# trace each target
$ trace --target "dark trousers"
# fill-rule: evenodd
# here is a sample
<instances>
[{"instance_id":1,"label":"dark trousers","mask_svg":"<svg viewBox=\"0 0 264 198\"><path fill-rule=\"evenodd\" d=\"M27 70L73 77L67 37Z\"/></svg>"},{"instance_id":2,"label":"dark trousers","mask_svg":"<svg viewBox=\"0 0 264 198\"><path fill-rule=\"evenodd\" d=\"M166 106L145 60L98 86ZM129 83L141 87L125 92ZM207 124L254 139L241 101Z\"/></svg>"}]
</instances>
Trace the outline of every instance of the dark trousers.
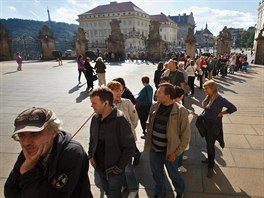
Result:
<instances>
[{"instance_id":1,"label":"dark trousers","mask_svg":"<svg viewBox=\"0 0 264 198\"><path fill-rule=\"evenodd\" d=\"M215 135L213 130L209 130L205 126L205 122L203 116L199 115L201 116L198 116L195 124L201 136L201 137L205 137L207 150L208 160L208 168L214 168L215 150L215 141L217 140L219 143L223 145L224 144L224 140L223 135L222 125L220 126L220 130L219 134ZM210 124L210 126L215 126L216 125ZM213 127L212 127L212 129L215 128Z\"/></svg>"},{"instance_id":2,"label":"dark trousers","mask_svg":"<svg viewBox=\"0 0 264 198\"><path fill-rule=\"evenodd\" d=\"M85 70L83 69L78 69L78 74L79 72L78 79L79 83L80 81L82 72L85 76Z\"/></svg>"},{"instance_id":3,"label":"dark trousers","mask_svg":"<svg viewBox=\"0 0 264 198\"><path fill-rule=\"evenodd\" d=\"M94 170L97 172L100 178L101 184L103 188L103 189L107 195L108 198L122 198L121 191L121 187L123 186L125 178L125 176L124 172L120 174L116 175L112 173L108 174L105 173L105 172L98 169Z\"/></svg>"},{"instance_id":4,"label":"dark trousers","mask_svg":"<svg viewBox=\"0 0 264 198\"><path fill-rule=\"evenodd\" d=\"M193 96L194 92L194 86L195 76L188 76L188 84L191 90L191 93Z\"/></svg>"},{"instance_id":5,"label":"dark trousers","mask_svg":"<svg viewBox=\"0 0 264 198\"><path fill-rule=\"evenodd\" d=\"M139 118L140 122L143 132L144 135L146 132L146 124L148 117L149 112L151 105L146 106L140 105L138 111Z\"/></svg>"},{"instance_id":6,"label":"dark trousers","mask_svg":"<svg viewBox=\"0 0 264 198\"><path fill-rule=\"evenodd\" d=\"M185 190L185 184L183 179L181 175L178 170L178 163L179 157L177 157L175 161L171 162L167 161L166 156L166 152L156 152L152 150L150 152L150 165L152 173L153 178L155 182L155 194L159 196L165 195L166 191L166 184L164 172L164 164L166 168L168 173L168 174L177 193L183 193Z\"/></svg>"},{"instance_id":7,"label":"dark trousers","mask_svg":"<svg viewBox=\"0 0 264 198\"><path fill-rule=\"evenodd\" d=\"M86 75L88 74L85 75L87 82L87 87L88 89L91 88L93 89L93 85L94 87L93 82L92 75Z\"/></svg>"},{"instance_id":8,"label":"dark trousers","mask_svg":"<svg viewBox=\"0 0 264 198\"><path fill-rule=\"evenodd\" d=\"M215 145L216 137L213 133L207 132L205 136L206 143L207 148L208 162L208 168L214 168L215 151Z\"/></svg>"}]
</instances>

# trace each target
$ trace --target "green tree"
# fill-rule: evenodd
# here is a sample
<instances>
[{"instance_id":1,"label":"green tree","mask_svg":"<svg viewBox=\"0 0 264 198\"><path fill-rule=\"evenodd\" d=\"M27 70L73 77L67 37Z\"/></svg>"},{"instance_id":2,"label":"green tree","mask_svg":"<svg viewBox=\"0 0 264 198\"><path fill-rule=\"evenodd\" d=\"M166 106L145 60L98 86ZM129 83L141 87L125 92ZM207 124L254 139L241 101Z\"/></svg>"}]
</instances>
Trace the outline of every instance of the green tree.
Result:
<instances>
[{"instance_id":1,"label":"green tree","mask_svg":"<svg viewBox=\"0 0 264 198\"><path fill-rule=\"evenodd\" d=\"M244 31L239 34L239 36L241 39L240 43L242 48L252 48L253 46L254 38L255 30L253 29L249 29L245 31Z\"/></svg>"}]
</instances>

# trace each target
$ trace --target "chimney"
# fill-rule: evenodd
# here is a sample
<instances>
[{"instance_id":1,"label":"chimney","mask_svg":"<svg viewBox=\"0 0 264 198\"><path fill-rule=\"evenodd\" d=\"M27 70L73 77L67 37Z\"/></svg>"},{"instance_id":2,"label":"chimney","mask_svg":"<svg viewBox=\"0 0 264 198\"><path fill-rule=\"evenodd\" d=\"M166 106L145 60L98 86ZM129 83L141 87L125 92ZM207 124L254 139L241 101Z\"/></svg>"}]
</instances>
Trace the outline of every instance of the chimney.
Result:
<instances>
[{"instance_id":1,"label":"chimney","mask_svg":"<svg viewBox=\"0 0 264 198\"><path fill-rule=\"evenodd\" d=\"M110 1L110 5L113 5L118 3L115 1L111 2Z\"/></svg>"}]
</instances>

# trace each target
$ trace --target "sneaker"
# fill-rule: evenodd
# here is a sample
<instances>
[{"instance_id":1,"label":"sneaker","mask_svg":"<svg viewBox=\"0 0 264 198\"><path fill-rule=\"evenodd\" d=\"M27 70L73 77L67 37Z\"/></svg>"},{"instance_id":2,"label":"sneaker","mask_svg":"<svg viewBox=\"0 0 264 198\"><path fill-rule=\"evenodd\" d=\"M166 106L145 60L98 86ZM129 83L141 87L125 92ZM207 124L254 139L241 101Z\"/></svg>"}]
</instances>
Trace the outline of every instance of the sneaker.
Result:
<instances>
[{"instance_id":1,"label":"sneaker","mask_svg":"<svg viewBox=\"0 0 264 198\"><path fill-rule=\"evenodd\" d=\"M184 167L182 166L178 168L178 171L182 173L182 174L187 173L187 169Z\"/></svg>"},{"instance_id":2,"label":"sneaker","mask_svg":"<svg viewBox=\"0 0 264 198\"><path fill-rule=\"evenodd\" d=\"M140 139L146 139L146 135L144 135L140 137L142 138Z\"/></svg>"},{"instance_id":3,"label":"sneaker","mask_svg":"<svg viewBox=\"0 0 264 198\"><path fill-rule=\"evenodd\" d=\"M138 191L132 191L134 192L129 192L128 197L126 198L136 198L138 193Z\"/></svg>"},{"instance_id":4,"label":"sneaker","mask_svg":"<svg viewBox=\"0 0 264 198\"><path fill-rule=\"evenodd\" d=\"M182 160L187 160L188 158L188 156L184 155L183 154Z\"/></svg>"}]
</instances>

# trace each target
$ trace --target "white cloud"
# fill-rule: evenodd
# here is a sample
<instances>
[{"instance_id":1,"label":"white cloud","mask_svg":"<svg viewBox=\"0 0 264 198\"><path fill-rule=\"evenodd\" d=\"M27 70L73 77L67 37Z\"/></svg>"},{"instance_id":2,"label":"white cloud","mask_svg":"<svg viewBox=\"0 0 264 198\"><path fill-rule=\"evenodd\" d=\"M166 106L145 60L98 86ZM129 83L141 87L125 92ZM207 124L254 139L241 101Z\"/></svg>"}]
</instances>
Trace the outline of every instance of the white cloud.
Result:
<instances>
[{"instance_id":1,"label":"white cloud","mask_svg":"<svg viewBox=\"0 0 264 198\"><path fill-rule=\"evenodd\" d=\"M36 17L37 19L41 19L41 17L31 10L30 9L30 13Z\"/></svg>"},{"instance_id":2,"label":"white cloud","mask_svg":"<svg viewBox=\"0 0 264 198\"><path fill-rule=\"evenodd\" d=\"M13 11L16 11L16 7L13 6L9 6L8 8Z\"/></svg>"},{"instance_id":3,"label":"white cloud","mask_svg":"<svg viewBox=\"0 0 264 198\"><path fill-rule=\"evenodd\" d=\"M72 9L63 7L61 7L57 9L56 8L55 13L54 12L52 17L51 15L51 19L54 21L61 22L71 23L75 23L76 25L77 21L75 20L79 17L76 15L81 14L76 10Z\"/></svg>"},{"instance_id":4,"label":"white cloud","mask_svg":"<svg viewBox=\"0 0 264 198\"><path fill-rule=\"evenodd\" d=\"M34 0L35 3L40 3L40 1L38 0Z\"/></svg>"},{"instance_id":5,"label":"white cloud","mask_svg":"<svg viewBox=\"0 0 264 198\"><path fill-rule=\"evenodd\" d=\"M189 8L181 11L188 13L193 12L195 21L197 25L196 30L200 30L201 28L205 28L205 24L207 23L208 24L208 28L215 36L219 34L219 33L224 27L224 26L236 28L242 28L246 29L251 26L254 26L256 22L255 16L254 16L247 12L243 12L235 10L226 10L214 9L206 7L191 7Z\"/></svg>"}]
</instances>

